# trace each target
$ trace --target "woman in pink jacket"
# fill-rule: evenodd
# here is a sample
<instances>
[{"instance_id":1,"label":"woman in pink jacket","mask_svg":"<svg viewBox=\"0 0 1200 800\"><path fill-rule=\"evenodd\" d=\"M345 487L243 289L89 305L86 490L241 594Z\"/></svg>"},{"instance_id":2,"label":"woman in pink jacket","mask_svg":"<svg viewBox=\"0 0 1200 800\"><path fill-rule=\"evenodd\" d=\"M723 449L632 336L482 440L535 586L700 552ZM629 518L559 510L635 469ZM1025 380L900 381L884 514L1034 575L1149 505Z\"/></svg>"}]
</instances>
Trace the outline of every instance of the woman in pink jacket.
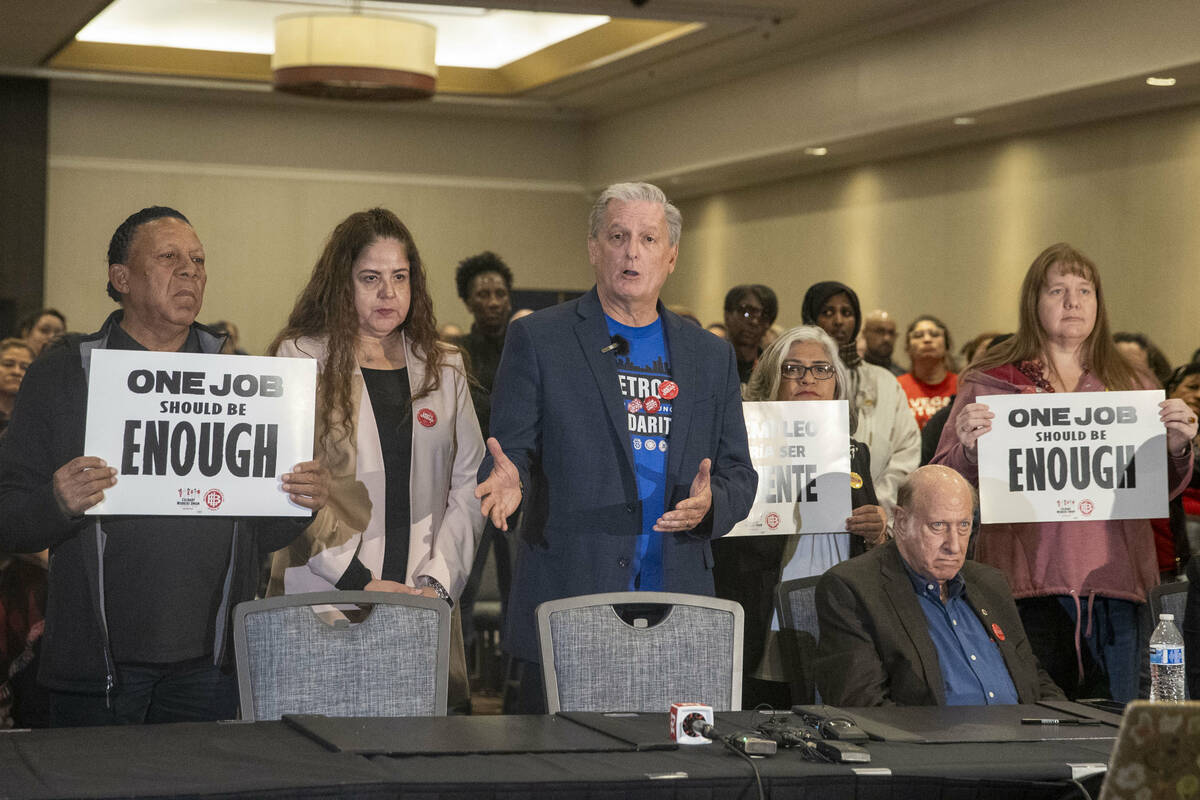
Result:
<instances>
[{"instance_id":1,"label":"woman in pink jacket","mask_svg":"<svg viewBox=\"0 0 1200 800\"><path fill-rule=\"evenodd\" d=\"M1149 616L1144 606L1148 590L1159 581L1152 529L1147 519L982 525L975 557L1006 572L1033 649L1044 667L1070 698L1107 695L1123 703L1138 696L1140 654L1149 635ZM948 464L977 485L977 441L991 430L992 413L985 402L987 394L1150 389L1121 356L1112 342L1098 270L1086 256L1063 242L1044 250L1030 267L1022 284L1018 333L977 360L960 380L959 391L932 463ZM1197 433L1196 415L1179 399L1169 399L1160 404L1160 417L1166 429L1169 482L1172 494L1180 493L1190 477L1193 459L1192 439Z\"/></svg>"}]
</instances>

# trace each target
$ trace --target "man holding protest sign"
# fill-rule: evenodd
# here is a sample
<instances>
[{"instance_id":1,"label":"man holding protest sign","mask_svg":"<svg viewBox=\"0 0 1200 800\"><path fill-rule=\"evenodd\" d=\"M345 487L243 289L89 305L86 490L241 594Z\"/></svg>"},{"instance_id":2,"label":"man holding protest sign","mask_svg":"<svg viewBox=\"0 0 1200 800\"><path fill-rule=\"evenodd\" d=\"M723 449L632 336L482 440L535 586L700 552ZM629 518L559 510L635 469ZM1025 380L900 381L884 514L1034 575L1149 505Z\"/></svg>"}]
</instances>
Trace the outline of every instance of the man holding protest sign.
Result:
<instances>
[{"instance_id":1,"label":"man holding protest sign","mask_svg":"<svg viewBox=\"0 0 1200 800\"><path fill-rule=\"evenodd\" d=\"M151 207L132 215L116 229L108 249L109 295L122 304L92 336L69 336L49 348L29 371L0 455L0 549L21 553L50 548L49 593L39 681L51 690L51 722L55 725L91 725L226 719L236 715L237 693L228 634L233 605L254 596L260 553L282 547L301 532L311 517L85 516L117 482L117 470L98 457L83 454L85 412L92 352L103 349L217 354L223 339L194 321L202 306L206 277L204 249L187 219L173 208ZM297 504L316 511L324 505L329 483L327 471L311 460L282 475L282 490Z\"/></svg>"},{"instance_id":2,"label":"man holding protest sign","mask_svg":"<svg viewBox=\"0 0 1200 800\"><path fill-rule=\"evenodd\" d=\"M1050 675L1072 697L1106 694L1123 703L1138 696L1140 654L1149 635L1142 607L1149 589L1159 582L1153 535L1148 519L988 523L986 515L977 546L977 558L1003 570L1008 578L1035 653ZM1112 343L1097 267L1085 255L1066 244L1056 244L1043 251L1029 268L1022 284L1017 334L983 354L964 376L933 462L951 466L977 486L979 481L978 441L992 430L995 413L980 398L988 395L1149 390ZM1192 438L1197 434L1196 414L1177 398L1159 403L1160 436L1165 433L1167 485L1172 496L1187 485L1193 462ZM1019 460L1021 485L1039 477L1027 460ZM1064 425L1064 433L1078 435L1090 415ZM1099 464L1101 469L1113 470L1115 462ZM1121 492L1119 485L1102 491Z\"/></svg>"},{"instance_id":3,"label":"man holding protest sign","mask_svg":"<svg viewBox=\"0 0 1200 800\"><path fill-rule=\"evenodd\" d=\"M482 509L501 530L524 499L524 523L503 639L506 650L524 663L521 710L535 711L542 706L534 609L540 602L560 598L609 591L650 590L713 594L711 538L723 535L749 513L758 480L750 462L735 358L731 346L668 311L659 301L660 289L675 266L682 218L657 187L639 182L609 186L592 206L588 250L597 285L587 295L511 323L495 384L488 455L479 470Z\"/></svg>"}]
</instances>

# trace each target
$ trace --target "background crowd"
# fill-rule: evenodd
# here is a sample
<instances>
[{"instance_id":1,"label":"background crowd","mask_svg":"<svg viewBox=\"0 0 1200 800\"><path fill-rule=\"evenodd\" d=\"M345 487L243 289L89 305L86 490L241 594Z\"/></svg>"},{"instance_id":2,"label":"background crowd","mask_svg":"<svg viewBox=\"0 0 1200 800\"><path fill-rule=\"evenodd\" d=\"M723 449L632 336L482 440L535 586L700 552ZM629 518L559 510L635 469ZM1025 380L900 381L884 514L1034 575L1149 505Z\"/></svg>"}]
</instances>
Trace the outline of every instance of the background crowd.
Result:
<instances>
[{"instance_id":1,"label":"background crowd","mask_svg":"<svg viewBox=\"0 0 1200 800\"><path fill-rule=\"evenodd\" d=\"M1074 247L1058 243L1035 257L1020 292L1016 331L960 331L971 337L958 350L934 307L905 324L883 308L864 313L854 288L832 279L811 284L800 308L781 308L772 288L757 284L730 288L722 317L705 328L690 310L657 306L675 340L697 341L697 352L728 354L745 401L845 400L849 403L852 512L842 533L715 540L712 551L715 593L741 603L746 612L744 706L789 704L788 677L781 663L770 602L780 580L817 575L887 543L905 509L897 506L908 476L924 464L943 464L976 484L976 443L991 430L988 394L1163 388L1171 488L1170 515L1159 520L979 526L977 512L968 551L1005 574L1036 659L1067 696L1129 700L1141 693L1141 658L1151 626L1145 600L1150 587L1200 570L1189 555L1200 548L1200 480L1191 467L1200 403L1200 361L1173 367L1146 334L1110 331L1099 268ZM457 266L457 292L474 320L469 331L439 330L414 236L393 212L374 209L351 215L332 232L269 355L314 358L319 366L316 460L327 473L328 497L322 492L307 530L271 558L265 593L349 589L404 592L442 598L454 606L450 706L470 710L466 652L472 643L471 610L484 558L496 559L502 599L509 604L519 529L507 533L510 507L481 513L476 484L508 461L490 436L494 396L504 394L503 380L527 380L516 361L534 363L532 354L502 362L511 321L531 312L511 308L514 272L495 252L468 256ZM34 682L46 603L46 553L0 556L0 724L43 725L50 721L47 698ZM0 345L0 432L9 424L27 369L68 330L65 316L52 308L30 314ZM238 353L236 325L222 322L203 327L219 336L221 352ZM188 224L178 211L146 209L139 223ZM538 311L521 336L552 330L552 311ZM128 315L138 288L117 292ZM559 564L545 565L569 582L579 579ZM511 424L511 405L500 404L501 422ZM521 344L531 354L542 344L532 340Z\"/></svg>"}]
</instances>

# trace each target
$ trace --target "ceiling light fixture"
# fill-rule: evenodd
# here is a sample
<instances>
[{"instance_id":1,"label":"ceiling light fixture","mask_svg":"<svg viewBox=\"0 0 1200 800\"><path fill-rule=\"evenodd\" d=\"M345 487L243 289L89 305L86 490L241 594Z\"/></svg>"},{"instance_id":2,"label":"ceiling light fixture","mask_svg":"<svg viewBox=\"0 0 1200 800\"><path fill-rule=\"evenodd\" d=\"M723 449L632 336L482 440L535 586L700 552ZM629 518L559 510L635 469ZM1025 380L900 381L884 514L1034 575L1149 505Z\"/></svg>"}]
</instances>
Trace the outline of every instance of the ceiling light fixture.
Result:
<instances>
[{"instance_id":1,"label":"ceiling light fixture","mask_svg":"<svg viewBox=\"0 0 1200 800\"><path fill-rule=\"evenodd\" d=\"M314 13L282 15L275 21L275 51L271 60L275 89L285 92L336 99L369 100L417 100L432 97L436 89L437 69L435 62L436 30L432 25L395 17L344 13Z\"/></svg>"},{"instance_id":2,"label":"ceiling light fixture","mask_svg":"<svg viewBox=\"0 0 1200 800\"><path fill-rule=\"evenodd\" d=\"M803 152L807 155L819 157L827 155L828 149L822 146L816 147L806 147Z\"/></svg>"},{"instance_id":3,"label":"ceiling light fixture","mask_svg":"<svg viewBox=\"0 0 1200 800\"><path fill-rule=\"evenodd\" d=\"M976 124L976 118L971 116L960 116L953 119L953 124L957 126L968 126Z\"/></svg>"},{"instance_id":4,"label":"ceiling light fixture","mask_svg":"<svg viewBox=\"0 0 1200 800\"><path fill-rule=\"evenodd\" d=\"M1148 77L1145 81L1147 85L1158 87L1173 87L1176 83L1176 79L1172 77Z\"/></svg>"}]
</instances>

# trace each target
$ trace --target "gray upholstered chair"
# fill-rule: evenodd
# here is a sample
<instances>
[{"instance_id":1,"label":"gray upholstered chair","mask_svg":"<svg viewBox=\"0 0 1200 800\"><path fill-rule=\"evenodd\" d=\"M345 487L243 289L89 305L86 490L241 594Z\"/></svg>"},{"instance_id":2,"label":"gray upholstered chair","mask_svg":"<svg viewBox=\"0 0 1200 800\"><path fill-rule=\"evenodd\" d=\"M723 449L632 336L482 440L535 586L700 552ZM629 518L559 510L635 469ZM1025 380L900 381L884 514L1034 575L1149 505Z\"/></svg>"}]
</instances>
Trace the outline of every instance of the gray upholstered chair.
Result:
<instances>
[{"instance_id":1,"label":"gray upholstered chair","mask_svg":"<svg viewBox=\"0 0 1200 800\"><path fill-rule=\"evenodd\" d=\"M775 608L779 623L779 639L784 667L789 677L793 704L812 704L820 702L815 687L814 664L819 631L815 600L815 588L821 576L814 576L784 581L776 589Z\"/></svg>"},{"instance_id":2,"label":"gray upholstered chair","mask_svg":"<svg viewBox=\"0 0 1200 800\"><path fill-rule=\"evenodd\" d=\"M1158 625L1158 615L1162 613L1170 613L1174 615L1174 623L1181 631L1183 627L1189 581L1175 581L1175 582L1159 584L1151 589L1149 595L1152 617L1151 625Z\"/></svg>"},{"instance_id":3,"label":"gray upholstered chair","mask_svg":"<svg viewBox=\"0 0 1200 800\"><path fill-rule=\"evenodd\" d=\"M548 711L619 711L666 712L672 702L698 702L712 705L715 710L740 710L744 611L736 602L677 593L649 592L622 592L581 596L542 603L536 610L543 675Z\"/></svg>"},{"instance_id":4,"label":"gray upholstered chair","mask_svg":"<svg viewBox=\"0 0 1200 800\"><path fill-rule=\"evenodd\" d=\"M320 714L330 716L429 716L446 714L451 611L442 599L396 593L349 591L278 596L239 604L234 611L234 638L242 718L249 721L278 719L285 714ZM369 610L354 607L372 605Z\"/></svg>"}]
</instances>

